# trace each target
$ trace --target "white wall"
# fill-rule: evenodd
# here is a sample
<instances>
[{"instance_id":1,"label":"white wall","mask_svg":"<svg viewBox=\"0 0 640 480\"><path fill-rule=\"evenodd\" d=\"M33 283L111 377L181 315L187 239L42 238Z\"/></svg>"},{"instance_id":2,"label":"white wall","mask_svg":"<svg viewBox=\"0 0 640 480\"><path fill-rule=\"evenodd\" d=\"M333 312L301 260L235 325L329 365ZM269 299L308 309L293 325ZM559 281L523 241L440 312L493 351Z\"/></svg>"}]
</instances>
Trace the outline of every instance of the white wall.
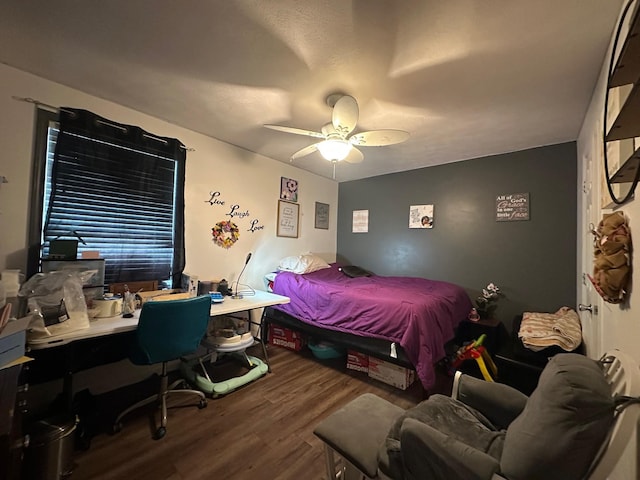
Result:
<instances>
[{"instance_id":1,"label":"white wall","mask_svg":"<svg viewBox=\"0 0 640 480\"><path fill-rule=\"evenodd\" d=\"M328 261L335 261L338 184L332 180L309 173L290 165L261 156L127 108L0 64L0 176L6 176L9 183L0 185L0 269L17 268L26 271L27 222L35 115L35 109L32 104L14 100L12 96L33 98L45 104L86 109L117 122L136 125L157 135L177 138L194 151L187 153L185 225L187 263L185 271L207 280L226 278L230 283L238 277L248 251L254 254L242 277L242 282L257 288L264 288L263 275L276 267L280 258L308 251L316 252ZM276 237L277 204L282 176L299 180L300 228L299 239ZM250 211L247 218L235 220L242 232L235 246L226 250L212 244L211 229L217 222L228 218L229 207L238 203L240 211ZM315 201L330 204L330 225L328 230L314 229ZM212 206L208 203L210 191L219 191L226 204ZM263 229L252 233L247 231L251 219L257 219Z\"/></svg>"},{"instance_id":2,"label":"white wall","mask_svg":"<svg viewBox=\"0 0 640 480\"><path fill-rule=\"evenodd\" d=\"M590 357L598 357L608 350L618 349L632 356L636 361L640 363L640 317L637 306L640 299L640 289L631 287L627 302L620 305L610 304L599 300L600 312L595 316L585 316L592 324L583 324L585 346ZM600 206L602 193L607 186L602 185L603 171L602 153L603 145L602 132L604 105L610 54L613 44L613 37L610 48L603 62L601 73L577 141L578 162L585 162L587 158L593 158L595 171L590 177L596 179L592 184L592 193L590 207L596 214L596 219L601 219L603 213L610 213L612 210L603 210ZM620 479L638 478L640 471L639 464L638 425L636 425L636 434L627 445L619 462L609 478ZM583 241L588 231L588 222L586 212L589 205L583 205L582 181L589 182L590 178L580 178L578 193L578 266L580 267L583 254L589 255L591 240ZM632 237L640 238L638 223L640 219L640 203L635 199L617 208L625 213L628 218ZM632 272L640 272L640 254L632 252L633 256ZM581 298L580 278L583 272L577 271L578 287L578 298Z\"/></svg>"},{"instance_id":3,"label":"white wall","mask_svg":"<svg viewBox=\"0 0 640 480\"><path fill-rule=\"evenodd\" d=\"M282 257L309 251L317 253L327 261L335 261L338 186L337 182L301 170L293 166L264 157L130 109L0 64L0 176L6 176L9 182L0 186L0 271L6 268L16 268L26 271L29 202L35 118L36 112L33 104L13 100L12 96L33 98L45 104L86 109L117 122L139 126L151 133L180 139L188 148L196 149L187 153L185 200L186 271L207 280L226 278L230 282L236 280L249 251L254 254L240 281L257 289L264 289L263 274L274 270ZM117 363L82 372L74 376L74 391L91 388L92 393L97 394L143 379L150 370L138 367L133 370L127 359ZM300 229L298 239L276 237L277 207L280 189L280 181L283 176L299 181ZM238 203L240 211L250 211L247 218L234 220L241 229L240 239L227 251L213 244L210 230L218 221L228 219L229 207ZM60 381L31 388L29 403L32 410L45 407L61 389ZM314 229L315 201L330 204L329 230ZM226 204L213 206L208 203L211 191L219 191ZM251 219L257 219L263 228L253 233L247 231Z\"/></svg>"},{"instance_id":4,"label":"white wall","mask_svg":"<svg viewBox=\"0 0 640 480\"><path fill-rule=\"evenodd\" d=\"M600 333L595 337L585 339L588 349L596 356L610 349L619 349L628 353L640 363L640 315L636 309L640 301L640 289L631 287L628 302L620 305L604 303L598 316L592 318L600 324L594 326L594 330ZM610 52L606 55L598 82L577 141L578 162L590 156L594 159L597 178L601 178L603 170L601 150L603 146L601 127L603 121L605 92L607 84L606 80ZM625 213L629 220L632 238L640 239L640 203L635 199L617 208ZM600 208L600 182L595 182L591 208L598 213L597 218L602 218L602 214L612 212ZM588 231L588 222L583 221L578 224L578 246L580 251L581 243ZM640 273L640 253L636 252L633 256L632 272ZM582 202L581 187L578 191L579 209ZM583 215L579 211L579 219ZM581 272L577 272L580 279ZM580 255L578 261L580 265ZM640 193L637 189L636 194Z\"/></svg>"}]
</instances>

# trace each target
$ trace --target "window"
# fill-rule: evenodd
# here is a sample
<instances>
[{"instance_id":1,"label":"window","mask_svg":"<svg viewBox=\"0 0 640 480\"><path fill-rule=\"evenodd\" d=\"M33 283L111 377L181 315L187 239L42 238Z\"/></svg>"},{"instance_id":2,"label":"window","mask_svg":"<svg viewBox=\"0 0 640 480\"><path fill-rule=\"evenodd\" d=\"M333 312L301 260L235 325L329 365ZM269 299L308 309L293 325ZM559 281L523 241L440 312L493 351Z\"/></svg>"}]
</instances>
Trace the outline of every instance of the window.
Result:
<instances>
[{"instance_id":1,"label":"window","mask_svg":"<svg viewBox=\"0 0 640 480\"><path fill-rule=\"evenodd\" d=\"M185 148L179 141L149 134L138 127L115 123L89 112L64 107L58 115L39 109L36 139L35 183L32 187L32 210L38 218L33 220L30 229L31 248L29 274L35 273L40 258L47 258L51 239L79 239L78 251L97 250L105 261L105 281L109 283L148 280L171 282L184 269L184 235L183 231Z\"/></svg>"}]
</instances>

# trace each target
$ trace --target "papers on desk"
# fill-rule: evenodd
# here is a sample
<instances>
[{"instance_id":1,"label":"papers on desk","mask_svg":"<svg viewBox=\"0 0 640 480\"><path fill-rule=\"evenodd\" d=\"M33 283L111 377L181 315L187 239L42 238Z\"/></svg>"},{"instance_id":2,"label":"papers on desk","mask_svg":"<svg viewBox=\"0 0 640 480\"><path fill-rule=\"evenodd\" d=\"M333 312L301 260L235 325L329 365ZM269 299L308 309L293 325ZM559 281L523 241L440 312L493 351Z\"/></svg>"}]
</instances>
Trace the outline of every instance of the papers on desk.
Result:
<instances>
[{"instance_id":1,"label":"papers on desk","mask_svg":"<svg viewBox=\"0 0 640 480\"><path fill-rule=\"evenodd\" d=\"M30 317L24 317L20 319L8 320L4 328L0 334L0 365L4 365L14 361L24 355L26 342L26 328L28 328Z\"/></svg>"},{"instance_id":2,"label":"papers on desk","mask_svg":"<svg viewBox=\"0 0 640 480\"><path fill-rule=\"evenodd\" d=\"M33 358L25 356L22 356L8 363L1 365L0 366L0 370L2 370L8 368L25 363L29 362L33 360Z\"/></svg>"}]
</instances>

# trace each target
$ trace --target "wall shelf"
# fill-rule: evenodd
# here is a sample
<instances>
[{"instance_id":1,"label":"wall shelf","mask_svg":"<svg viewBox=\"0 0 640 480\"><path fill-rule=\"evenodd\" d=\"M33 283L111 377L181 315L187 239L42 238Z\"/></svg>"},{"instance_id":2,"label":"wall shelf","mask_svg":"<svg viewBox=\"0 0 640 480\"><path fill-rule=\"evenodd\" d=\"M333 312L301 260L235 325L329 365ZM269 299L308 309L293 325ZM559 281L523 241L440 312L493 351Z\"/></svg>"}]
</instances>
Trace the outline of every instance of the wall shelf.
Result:
<instances>
[{"instance_id":1,"label":"wall shelf","mask_svg":"<svg viewBox=\"0 0 640 480\"><path fill-rule=\"evenodd\" d=\"M626 139L640 136L640 84L635 84L615 119L606 137L606 141L613 141Z\"/></svg>"},{"instance_id":2,"label":"wall shelf","mask_svg":"<svg viewBox=\"0 0 640 480\"><path fill-rule=\"evenodd\" d=\"M638 148L631 157L626 160L623 164L610 178L610 183L628 183L633 182L635 175L636 171L640 165L640 148Z\"/></svg>"},{"instance_id":3,"label":"wall shelf","mask_svg":"<svg viewBox=\"0 0 640 480\"><path fill-rule=\"evenodd\" d=\"M612 74L610 78L609 87L611 88L633 83L640 77L640 63L636 60L640 58L640 21L636 11L636 15L629 27L625 42L621 49Z\"/></svg>"},{"instance_id":4,"label":"wall shelf","mask_svg":"<svg viewBox=\"0 0 640 480\"><path fill-rule=\"evenodd\" d=\"M606 98L604 130L605 152L606 158L605 169L610 168L606 175L608 184L630 184L630 188L622 200L614 198L615 203L622 203L631 198L636 187L638 174L640 167L640 142L635 139L640 136L640 17L637 2L633 7L628 23L624 23L631 6L631 1L625 10L618 29L612 55L620 51L617 58L610 66ZM608 158L608 142L626 142L624 148L618 144L616 159ZM620 50L616 48L620 37L624 40ZM614 165L614 172L610 170Z\"/></svg>"}]
</instances>

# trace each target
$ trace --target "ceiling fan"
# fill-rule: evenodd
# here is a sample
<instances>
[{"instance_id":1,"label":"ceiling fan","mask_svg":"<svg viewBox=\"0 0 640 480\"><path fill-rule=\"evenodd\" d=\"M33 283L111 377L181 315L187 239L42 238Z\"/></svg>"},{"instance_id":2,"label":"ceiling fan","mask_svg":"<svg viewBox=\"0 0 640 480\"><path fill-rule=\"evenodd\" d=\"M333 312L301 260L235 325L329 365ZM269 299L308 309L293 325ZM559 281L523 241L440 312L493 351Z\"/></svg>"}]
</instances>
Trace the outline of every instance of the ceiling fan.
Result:
<instances>
[{"instance_id":1,"label":"ceiling fan","mask_svg":"<svg viewBox=\"0 0 640 480\"><path fill-rule=\"evenodd\" d=\"M362 153L356 146L385 146L405 142L409 137L409 133L401 130L385 129L361 132L352 134L358 120L359 114L358 104L354 98L348 95L338 94L328 95L326 102L333 109L331 122L324 125L319 132L284 126L268 124L263 125L270 129L322 139L323 140L303 148L292 154L291 161L310 154L319 151L324 158L334 163L344 160L349 163L361 163L364 157Z\"/></svg>"}]
</instances>

